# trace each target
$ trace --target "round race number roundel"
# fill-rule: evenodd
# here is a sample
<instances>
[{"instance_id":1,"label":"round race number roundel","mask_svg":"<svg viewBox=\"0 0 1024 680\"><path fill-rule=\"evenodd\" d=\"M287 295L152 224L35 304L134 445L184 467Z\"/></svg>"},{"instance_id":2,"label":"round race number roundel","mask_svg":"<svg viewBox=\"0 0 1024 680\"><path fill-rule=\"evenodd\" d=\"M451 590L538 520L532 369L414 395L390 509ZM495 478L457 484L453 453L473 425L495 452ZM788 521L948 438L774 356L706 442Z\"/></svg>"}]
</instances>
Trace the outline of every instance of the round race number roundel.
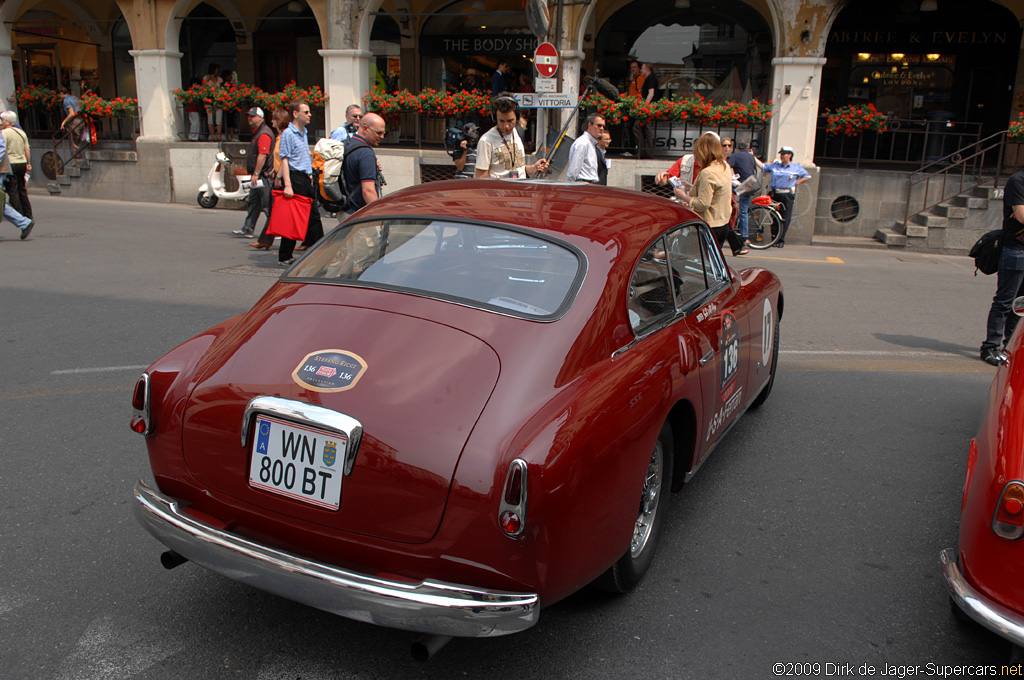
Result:
<instances>
[{"instance_id":1,"label":"round race number roundel","mask_svg":"<svg viewBox=\"0 0 1024 680\"><path fill-rule=\"evenodd\" d=\"M535 52L534 59L535 68L540 76L546 78L551 77L558 71L558 54L554 45L548 42L544 42L539 44Z\"/></svg>"}]
</instances>

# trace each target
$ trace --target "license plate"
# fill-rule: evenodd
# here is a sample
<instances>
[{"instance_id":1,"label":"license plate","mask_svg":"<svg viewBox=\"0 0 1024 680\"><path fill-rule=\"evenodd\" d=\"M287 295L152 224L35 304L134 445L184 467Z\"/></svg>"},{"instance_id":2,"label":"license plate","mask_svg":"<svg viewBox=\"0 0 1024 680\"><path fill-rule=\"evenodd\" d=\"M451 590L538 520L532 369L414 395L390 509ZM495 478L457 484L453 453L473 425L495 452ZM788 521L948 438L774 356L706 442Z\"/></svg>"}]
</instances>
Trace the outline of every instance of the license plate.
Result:
<instances>
[{"instance_id":1,"label":"license plate","mask_svg":"<svg viewBox=\"0 0 1024 680\"><path fill-rule=\"evenodd\" d=\"M342 468L348 441L345 435L330 433L259 414L256 419L248 481L252 487L331 510L339 510L342 479Z\"/></svg>"}]
</instances>

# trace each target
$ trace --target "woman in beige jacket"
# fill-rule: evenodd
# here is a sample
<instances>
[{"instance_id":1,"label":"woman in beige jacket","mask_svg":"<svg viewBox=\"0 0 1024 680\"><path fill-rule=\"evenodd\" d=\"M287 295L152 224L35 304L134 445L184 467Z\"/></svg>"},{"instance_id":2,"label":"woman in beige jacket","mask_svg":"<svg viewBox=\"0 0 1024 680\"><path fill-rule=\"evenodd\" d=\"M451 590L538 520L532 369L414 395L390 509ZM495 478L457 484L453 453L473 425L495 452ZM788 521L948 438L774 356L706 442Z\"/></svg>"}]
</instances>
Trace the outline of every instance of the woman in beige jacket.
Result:
<instances>
[{"instance_id":1,"label":"woman in beige jacket","mask_svg":"<svg viewBox=\"0 0 1024 680\"><path fill-rule=\"evenodd\" d=\"M720 246L725 240L729 242L733 255L742 255L749 252L744 246L742 239L729 228L732 209L732 170L725 162L724 151L717 136L703 135L697 139L694 149L695 162L701 168L694 182L689 207L710 226Z\"/></svg>"}]
</instances>

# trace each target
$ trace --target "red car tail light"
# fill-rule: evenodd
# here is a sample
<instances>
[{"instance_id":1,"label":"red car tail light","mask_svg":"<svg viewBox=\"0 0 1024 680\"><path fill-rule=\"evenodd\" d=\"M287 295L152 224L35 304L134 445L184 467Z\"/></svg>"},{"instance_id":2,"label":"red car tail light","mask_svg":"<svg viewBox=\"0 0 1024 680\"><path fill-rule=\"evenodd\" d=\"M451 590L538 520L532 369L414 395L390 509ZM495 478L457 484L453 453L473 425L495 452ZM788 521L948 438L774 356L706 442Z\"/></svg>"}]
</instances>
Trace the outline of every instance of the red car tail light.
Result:
<instances>
[{"instance_id":1,"label":"red car tail light","mask_svg":"<svg viewBox=\"0 0 1024 680\"><path fill-rule=\"evenodd\" d=\"M499 524L503 532L510 536L517 536L524 530L526 522L527 498L527 465L522 459L516 459L511 463L507 473L498 514Z\"/></svg>"},{"instance_id":2,"label":"red car tail light","mask_svg":"<svg viewBox=\"0 0 1024 680\"><path fill-rule=\"evenodd\" d=\"M992 527L994 532L1001 537L1009 539L1019 539L1024 533L1024 482L1014 480L1006 484L997 503L993 518Z\"/></svg>"},{"instance_id":3,"label":"red car tail light","mask_svg":"<svg viewBox=\"0 0 1024 680\"><path fill-rule=\"evenodd\" d=\"M144 373L138 380L132 394L132 405L134 412L129 425L131 430L142 435L149 435L152 431L152 424L150 412L150 380L148 374Z\"/></svg>"},{"instance_id":4,"label":"red car tail light","mask_svg":"<svg viewBox=\"0 0 1024 680\"><path fill-rule=\"evenodd\" d=\"M962 497L961 513L963 513L966 504L970 486L973 476L974 470L978 455L977 439L972 439L970 443L968 460Z\"/></svg>"}]
</instances>

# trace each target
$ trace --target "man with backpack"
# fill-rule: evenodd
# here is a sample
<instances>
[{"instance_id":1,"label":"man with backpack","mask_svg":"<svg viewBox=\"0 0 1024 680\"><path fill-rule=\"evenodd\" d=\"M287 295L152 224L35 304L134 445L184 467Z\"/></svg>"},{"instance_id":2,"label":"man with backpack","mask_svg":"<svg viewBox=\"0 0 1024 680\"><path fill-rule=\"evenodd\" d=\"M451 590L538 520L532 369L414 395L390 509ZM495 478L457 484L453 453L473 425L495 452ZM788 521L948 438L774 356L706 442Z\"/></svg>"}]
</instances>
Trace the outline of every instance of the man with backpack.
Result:
<instances>
[{"instance_id":1,"label":"man with backpack","mask_svg":"<svg viewBox=\"0 0 1024 680\"><path fill-rule=\"evenodd\" d=\"M261 212L265 213L269 220L271 191L271 181L268 176L273 166L268 161L276 136L273 130L265 123L263 110L259 107L252 107L248 112L248 121L253 134L246 160L246 169L251 178L251 189L246 199L247 213L242 229L233 231L234 235L250 237L254 235L255 226Z\"/></svg>"},{"instance_id":2,"label":"man with backpack","mask_svg":"<svg viewBox=\"0 0 1024 680\"><path fill-rule=\"evenodd\" d=\"M1007 358L1003 350L1010 339L1019 319L1012 311L1012 303L1015 298L1024 294L1024 169L1012 175L1008 180L1005 188L1003 202L1002 248L997 273L997 290L992 302L987 322L987 336L980 349L980 359L996 367Z\"/></svg>"},{"instance_id":3,"label":"man with backpack","mask_svg":"<svg viewBox=\"0 0 1024 680\"><path fill-rule=\"evenodd\" d=\"M374 113L367 113L362 118L357 132L349 138L346 149L343 164L343 174L349 198L349 205L345 211L350 215L380 197L383 177L379 170L374 148L380 145L387 132L384 118Z\"/></svg>"}]
</instances>

